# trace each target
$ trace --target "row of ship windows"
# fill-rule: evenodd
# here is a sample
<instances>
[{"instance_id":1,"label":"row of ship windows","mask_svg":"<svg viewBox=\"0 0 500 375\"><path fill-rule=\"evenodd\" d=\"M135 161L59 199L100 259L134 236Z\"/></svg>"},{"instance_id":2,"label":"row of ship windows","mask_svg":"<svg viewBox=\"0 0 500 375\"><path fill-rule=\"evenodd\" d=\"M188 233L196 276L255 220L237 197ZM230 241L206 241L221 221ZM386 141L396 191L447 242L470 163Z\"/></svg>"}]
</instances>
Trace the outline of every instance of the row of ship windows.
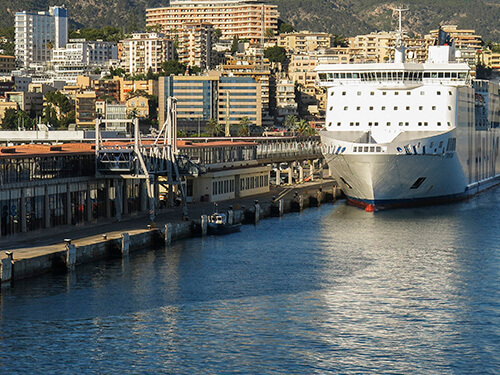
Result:
<instances>
[{"instance_id":1,"label":"row of ship windows","mask_svg":"<svg viewBox=\"0 0 500 375\"><path fill-rule=\"evenodd\" d=\"M382 106L379 108L383 111L387 110L386 109L386 106ZM343 109L345 111L349 110L349 108L348 106L344 106ZM411 107L410 106L406 106L405 108L407 111L411 110ZM357 106L355 110L359 111L361 110L361 106ZM424 110L424 106L420 106L419 105L418 110ZM437 107L435 106L431 106L431 110L437 110ZM394 106L393 109L395 110L399 110L399 108L398 106ZM453 107L449 106L446 108L450 111L453 109L451 108ZM330 106L329 110L332 111L333 111L334 107L332 106ZM374 107L370 105L369 110L374 110Z\"/></svg>"},{"instance_id":2,"label":"row of ship windows","mask_svg":"<svg viewBox=\"0 0 500 375\"><path fill-rule=\"evenodd\" d=\"M319 79L325 81L330 81L338 79L357 79L363 81L376 81L407 80L420 81L424 78L446 78L466 80L467 76L467 72L432 72L410 71L404 72L366 72L344 73L319 73Z\"/></svg>"},{"instance_id":3,"label":"row of ship windows","mask_svg":"<svg viewBox=\"0 0 500 375\"><path fill-rule=\"evenodd\" d=\"M354 146L353 148L353 152L380 152L382 151L380 146Z\"/></svg>"},{"instance_id":4,"label":"row of ship windows","mask_svg":"<svg viewBox=\"0 0 500 375\"><path fill-rule=\"evenodd\" d=\"M398 91L393 91L394 95L398 96L400 92ZM361 96L362 95L362 91L357 91L357 96ZM374 96L376 92L372 91L370 92L370 96ZM410 91L406 91L406 95L410 95L413 93ZM343 96L347 95L347 92L343 90L342 95ZM387 91L382 91L382 95L387 95ZM420 91L420 95L425 95L425 91ZM436 95L441 95L441 91L436 91ZM332 90L330 95L332 96L334 95L334 91ZM453 95L452 91L448 91L449 95Z\"/></svg>"},{"instance_id":5,"label":"row of ship windows","mask_svg":"<svg viewBox=\"0 0 500 375\"><path fill-rule=\"evenodd\" d=\"M399 122L398 126L410 126L410 122ZM429 122L418 122L417 125L420 126L429 126ZM379 122L368 122L368 126L379 126ZM351 122L350 121L349 126L360 126L360 122ZM436 122L437 127L438 126L442 126L442 122ZM393 124L390 122L386 122L386 126L390 126ZM447 122L447 126L452 127L451 122ZM343 122L339 122L338 121L337 126L341 126ZM329 122L328 126L332 126L332 122Z\"/></svg>"}]
</instances>

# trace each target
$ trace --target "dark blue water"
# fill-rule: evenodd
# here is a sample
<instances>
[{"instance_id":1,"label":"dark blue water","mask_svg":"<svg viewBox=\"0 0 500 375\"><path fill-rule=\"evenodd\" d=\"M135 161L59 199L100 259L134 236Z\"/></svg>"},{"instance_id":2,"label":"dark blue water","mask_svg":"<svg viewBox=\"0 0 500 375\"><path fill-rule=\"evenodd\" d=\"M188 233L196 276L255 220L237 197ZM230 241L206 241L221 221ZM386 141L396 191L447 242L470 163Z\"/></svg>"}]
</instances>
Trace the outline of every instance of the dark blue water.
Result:
<instances>
[{"instance_id":1,"label":"dark blue water","mask_svg":"<svg viewBox=\"0 0 500 375\"><path fill-rule=\"evenodd\" d=\"M48 275L20 282L0 293L0 374L148 373L197 374L310 374L343 373L464 374L500 374L500 189L489 191L467 202L447 206L369 213L339 204L263 221L256 227L244 226L241 233L219 238L211 237L174 243L173 247L133 253L129 260L113 260L85 265L68 275Z\"/></svg>"}]
</instances>

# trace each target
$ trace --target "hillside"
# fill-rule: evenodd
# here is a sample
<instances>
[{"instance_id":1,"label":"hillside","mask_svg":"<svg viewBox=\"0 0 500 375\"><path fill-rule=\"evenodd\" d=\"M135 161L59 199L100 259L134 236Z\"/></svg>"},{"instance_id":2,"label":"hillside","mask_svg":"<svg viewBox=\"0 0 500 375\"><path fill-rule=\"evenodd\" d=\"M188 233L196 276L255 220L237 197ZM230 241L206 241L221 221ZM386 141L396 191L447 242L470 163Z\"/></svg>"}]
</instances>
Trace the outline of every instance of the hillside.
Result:
<instances>
[{"instance_id":1,"label":"hillside","mask_svg":"<svg viewBox=\"0 0 500 375\"><path fill-rule=\"evenodd\" d=\"M312 31L327 31L348 36L374 31L396 29L396 20L392 16L391 6L395 6L399 3L382 0L274 0L267 2L277 4L283 20L293 23L297 29L308 29ZM460 28L473 28L486 40L500 41L500 0L408 0L404 2L411 10L405 14L404 25L412 25L405 30L423 35L440 24L458 24ZM108 25L121 27L125 30L131 30L144 25L144 16L146 7L155 7L167 4L165 0L110 0L106 1L90 0L66 0L62 1L36 0L0 0L0 4L9 16L0 19L0 27L13 26L13 13L22 10L46 10L49 5L65 3L68 8L70 17L70 27L100 27Z\"/></svg>"}]
</instances>

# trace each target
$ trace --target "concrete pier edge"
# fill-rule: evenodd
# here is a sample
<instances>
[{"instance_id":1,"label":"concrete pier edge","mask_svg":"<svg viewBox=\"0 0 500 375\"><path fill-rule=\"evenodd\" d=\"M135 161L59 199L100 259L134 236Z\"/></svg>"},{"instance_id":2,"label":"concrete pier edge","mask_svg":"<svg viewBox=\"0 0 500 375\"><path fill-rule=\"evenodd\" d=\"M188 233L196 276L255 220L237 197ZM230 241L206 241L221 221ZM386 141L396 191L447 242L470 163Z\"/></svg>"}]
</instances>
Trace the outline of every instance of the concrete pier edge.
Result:
<instances>
[{"instance_id":1,"label":"concrete pier edge","mask_svg":"<svg viewBox=\"0 0 500 375\"><path fill-rule=\"evenodd\" d=\"M4 285L10 285L13 281L42 274L56 270L72 270L80 264L97 260L115 257L127 257L130 252L156 245L163 245L166 249L174 241L201 235L206 235L207 215L202 215L199 219L177 223L163 223L159 228L149 225L147 229L138 229L134 231L124 232L114 238L106 234L91 237L88 244L77 245L66 239L59 249L40 254L16 259L15 253L7 252L8 256L0 261L0 282ZM238 208L230 206L227 212L233 223L251 224L255 225L264 218L280 216L286 213L299 212L308 207L317 207L326 202L334 202L341 197L341 191L335 187L325 191L321 186L309 188L305 191L297 192L276 200L272 199L268 201L256 200L248 208L244 207ZM197 228L199 233L193 228Z\"/></svg>"}]
</instances>

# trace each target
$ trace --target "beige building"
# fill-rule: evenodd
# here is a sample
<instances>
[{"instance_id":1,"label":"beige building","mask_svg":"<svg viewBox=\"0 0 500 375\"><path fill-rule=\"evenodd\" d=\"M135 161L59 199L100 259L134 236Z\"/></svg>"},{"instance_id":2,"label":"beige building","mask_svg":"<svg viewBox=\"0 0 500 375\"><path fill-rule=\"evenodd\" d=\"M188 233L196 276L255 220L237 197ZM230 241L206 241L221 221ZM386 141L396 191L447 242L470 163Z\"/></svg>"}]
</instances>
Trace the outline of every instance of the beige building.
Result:
<instances>
[{"instance_id":1,"label":"beige building","mask_svg":"<svg viewBox=\"0 0 500 375\"><path fill-rule=\"evenodd\" d=\"M10 74L16 67L16 60L15 56L1 55L0 56L0 73L5 74L5 73Z\"/></svg>"},{"instance_id":2,"label":"beige building","mask_svg":"<svg viewBox=\"0 0 500 375\"><path fill-rule=\"evenodd\" d=\"M161 64L166 61L174 59L174 41L165 37L165 35L160 33L133 33L132 37L121 41L123 45L123 50L121 56L121 61L125 71L130 74L146 74L151 69L153 73L161 72Z\"/></svg>"},{"instance_id":3,"label":"beige building","mask_svg":"<svg viewBox=\"0 0 500 375\"><path fill-rule=\"evenodd\" d=\"M158 96L158 80L127 80L121 77L117 77L120 83L119 87L120 89L120 94L119 101L123 102L127 100L130 93L138 91L143 91L152 96Z\"/></svg>"},{"instance_id":4,"label":"beige building","mask_svg":"<svg viewBox=\"0 0 500 375\"><path fill-rule=\"evenodd\" d=\"M196 66L204 70L213 68L216 64L216 55L213 49L214 35L214 30L212 24L206 23L185 23L182 26L178 34L178 45L177 52L179 61L184 64L191 67Z\"/></svg>"},{"instance_id":5,"label":"beige building","mask_svg":"<svg viewBox=\"0 0 500 375\"><path fill-rule=\"evenodd\" d=\"M327 33L315 33L307 31L300 32L296 32L278 35L277 40L277 45L286 49L287 51L297 53L304 52L308 52L315 51L321 49L326 49L331 47L331 35Z\"/></svg>"},{"instance_id":6,"label":"beige building","mask_svg":"<svg viewBox=\"0 0 500 375\"><path fill-rule=\"evenodd\" d=\"M97 98L95 91L85 91L76 94L75 99L75 109L76 125L84 127L92 127L95 125L96 111L96 107L95 103Z\"/></svg>"},{"instance_id":7,"label":"beige building","mask_svg":"<svg viewBox=\"0 0 500 375\"><path fill-rule=\"evenodd\" d=\"M234 36L243 39L260 39L264 37L266 29L270 29L276 32L279 15L276 5L266 4L262 2L249 0L171 0L168 7L146 9L146 20L147 26L161 25L164 31L171 30L181 30L183 24L197 22L211 23L215 29L220 29L222 33L221 39L232 40Z\"/></svg>"},{"instance_id":8,"label":"beige building","mask_svg":"<svg viewBox=\"0 0 500 375\"><path fill-rule=\"evenodd\" d=\"M43 107L43 94L39 92L19 92L6 92L5 94L6 102L15 102L18 104L18 108L28 113L28 114L33 113L37 116L41 114Z\"/></svg>"},{"instance_id":9,"label":"beige building","mask_svg":"<svg viewBox=\"0 0 500 375\"><path fill-rule=\"evenodd\" d=\"M461 49L467 48L480 49L481 47L481 36L476 34L476 31L472 29L468 29L460 30L457 25L442 25L441 28L444 31L454 40L456 48ZM430 31L430 36L433 40L437 40L439 29L435 29Z\"/></svg>"},{"instance_id":10,"label":"beige building","mask_svg":"<svg viewBox=\"0 0 500 375\"><path fill-rule=\"evenodd\" d=\"M127 116L133 116L139 118L149 118L149 99L143 96L134 96L136 97L129 98L126 102L126 110Z\"/></svg>"}]
</instances>

